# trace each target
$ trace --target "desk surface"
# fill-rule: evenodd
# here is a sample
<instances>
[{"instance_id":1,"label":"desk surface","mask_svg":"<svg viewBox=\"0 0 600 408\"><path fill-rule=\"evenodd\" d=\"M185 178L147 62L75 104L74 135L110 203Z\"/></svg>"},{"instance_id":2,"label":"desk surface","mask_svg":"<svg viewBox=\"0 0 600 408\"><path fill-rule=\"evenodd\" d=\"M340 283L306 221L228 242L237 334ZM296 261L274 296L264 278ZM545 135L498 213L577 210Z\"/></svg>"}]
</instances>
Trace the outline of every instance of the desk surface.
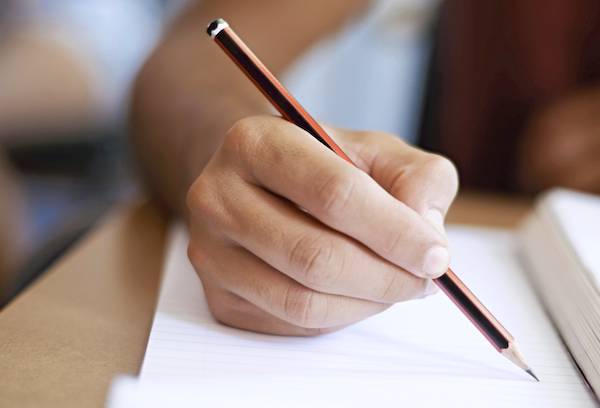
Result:
<instances>
[{"instance_id":1,"label":"desk surface","mask_svg":"<svg viewBox=\"0 0 600 408\"><path fill-rule=\"evenodd\" d=\"M150 330L156 300L166 231L166 221L151 204L118 209L98 228L89 235L0 313L0 407L103 407L110 380L119 373L138 374ZM447 222L511 228L519 222L532 205L530 201L463 193L457 199L447 217Z\"/></svg>"}]
</instances>

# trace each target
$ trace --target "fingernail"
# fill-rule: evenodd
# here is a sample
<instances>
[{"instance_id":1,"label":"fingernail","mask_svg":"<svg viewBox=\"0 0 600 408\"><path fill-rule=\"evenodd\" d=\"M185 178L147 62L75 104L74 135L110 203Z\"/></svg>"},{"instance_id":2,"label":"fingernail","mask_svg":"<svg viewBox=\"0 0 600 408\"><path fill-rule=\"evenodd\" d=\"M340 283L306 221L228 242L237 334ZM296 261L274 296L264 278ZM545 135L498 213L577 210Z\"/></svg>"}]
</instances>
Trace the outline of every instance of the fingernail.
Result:
<instances>
[{"instance_id":1,"label":"fingernail","mask_svg":"<svg viewBox=\"0 0 600 408\"><path fill-rule=\"evenodd\" d=\"M423 268L423 272L426 276L433 277L438 277L445 273L449 266L450 262L450 252L444 247L440 246L436 246L430 250L426 258Z\"/></svg>"},{"instance_id":2,"label":"fingernail","mask_svg":"<svg viewBox=\"0 0 600 408\"><path fill-rule=\"evenodd\" d=\"M435 209L430 209L425 217L428 222L445 238L447 238L444 227L444 219L440 211Z\"/></svg>"},{"instance_id":3,"label":"fingernail","mask_svg":"<svg viewBox=\"0 0 600 408\"><path fill-rule=\"evenodd\" d=\"M429 279L428 278L427 283L427 284L423 292L423 294L422 298L424 298L435 294L439 291L439 287L438 286L433 280Z\"/></svg>"}]
</instances>

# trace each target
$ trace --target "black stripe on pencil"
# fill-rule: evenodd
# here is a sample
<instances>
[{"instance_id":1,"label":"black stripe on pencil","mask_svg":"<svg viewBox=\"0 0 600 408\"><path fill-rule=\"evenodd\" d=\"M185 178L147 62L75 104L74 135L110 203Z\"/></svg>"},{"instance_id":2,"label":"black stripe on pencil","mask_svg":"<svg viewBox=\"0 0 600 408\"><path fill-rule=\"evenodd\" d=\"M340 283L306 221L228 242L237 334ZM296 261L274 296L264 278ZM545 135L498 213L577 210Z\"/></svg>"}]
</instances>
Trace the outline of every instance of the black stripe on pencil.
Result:
<instances>
[{"instance_id":1,"label":"black stripe on pencil","mask_svg":"<svg viewBox=\"0 0 600 408\"><path fill-rule=\"evenodd\" d=\"M211 22L207 29L208 33L268 99L284 118L305 130L327 147L350 163L354 164L317 123L301 106L239 38L222 18ZM539 381L524 358L514 339L452 271L448 269L446 273L434 281L500 353Z\"/></svg>"}]
</instances>

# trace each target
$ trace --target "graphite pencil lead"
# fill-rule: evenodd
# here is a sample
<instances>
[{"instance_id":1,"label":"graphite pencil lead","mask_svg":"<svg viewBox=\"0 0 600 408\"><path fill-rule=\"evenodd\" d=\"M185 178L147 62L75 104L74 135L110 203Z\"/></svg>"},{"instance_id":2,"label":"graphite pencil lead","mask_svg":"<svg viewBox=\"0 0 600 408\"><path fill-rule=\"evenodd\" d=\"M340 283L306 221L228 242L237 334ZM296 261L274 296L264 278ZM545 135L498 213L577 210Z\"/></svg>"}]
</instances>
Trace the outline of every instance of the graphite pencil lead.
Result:
<instances>
[{"instance_id":1,"label":"graphite pencil lead","mask_svg":"<svg viewBox=\"0 0 600 408\"><path fill-rule=\"evenodd\" d=\"M534 373L531 369L529 370L525 371L529 374L539 382L540 381L538 377L534 374Z\"/></svg>"},{"instance_id":2,"label":"graphite pencil lead","mask_svg":"<svg viewBox=\"0 0 600 408\"><path fill-rule=\"evenodd\" d=\"M509 342L509 344L507 348L501 350L501 354L507 358L512 362L525 371L532 375L531 370L531 366L527 362L515 340Z\"/></svg>"}]
</instances>

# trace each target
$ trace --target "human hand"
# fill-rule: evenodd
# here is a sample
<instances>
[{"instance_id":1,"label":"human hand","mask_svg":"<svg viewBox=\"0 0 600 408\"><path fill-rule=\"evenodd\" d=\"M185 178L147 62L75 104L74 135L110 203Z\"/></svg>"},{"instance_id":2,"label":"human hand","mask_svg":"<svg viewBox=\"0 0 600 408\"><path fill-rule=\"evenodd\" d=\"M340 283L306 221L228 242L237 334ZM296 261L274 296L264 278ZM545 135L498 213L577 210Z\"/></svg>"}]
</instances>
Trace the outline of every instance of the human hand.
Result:
<instances>
[{"instance_id":1,"label":"human hand","mask_svg":"<svg viewBox=\"0 0 600 408\"><path fill-rule=\"evenodd\" d=\"M560 186L600 193L600 87L595 87L563 98L541 111L533 118L525 132L521 151L519 176L522 187L529 190L536 190L553 186Z\"/></svg>"},{"instance_id":2,"label":"human hand","mask_svg":"<svg viewBox=\"0 0 600 408\"><path fill-rule=\"evenodd\" d=\"M331 128L325 129L359 168L350 165L297 126L277 117L257 116L241 120L229 131L223 144L188 193L191 230L189 257L202 281L211 312L222 323L247 330L286 335L308 335L335 331L386 309L396 302L420 298L436 292L437 286L429 279L441 276L449 265L450 255L443 228L443 219L457 191L457 176L453 166L447 159L412 148L396 136L372 132L356 132Z\"/></svg>"}]
</instances>

